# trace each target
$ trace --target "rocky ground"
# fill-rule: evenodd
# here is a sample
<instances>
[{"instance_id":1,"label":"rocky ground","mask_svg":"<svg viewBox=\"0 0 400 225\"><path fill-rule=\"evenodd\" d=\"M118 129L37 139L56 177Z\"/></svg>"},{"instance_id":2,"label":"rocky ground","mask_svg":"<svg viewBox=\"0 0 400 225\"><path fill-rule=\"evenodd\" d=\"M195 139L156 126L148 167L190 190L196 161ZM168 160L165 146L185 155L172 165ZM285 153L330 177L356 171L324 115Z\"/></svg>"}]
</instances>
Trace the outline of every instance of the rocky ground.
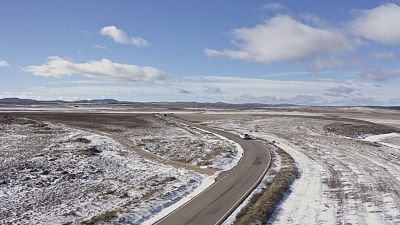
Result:
<instances>
[{"instance_id":1,"label":"rocky ground","mask_svg":"<svg viewBox=\"0 0 400 225\"><path fill-rule=\"evenodd\" d=\"M92 132L85 127L85 130L77 129L78 121L71 120L70 127L61 124L56 120L42 117L41 120L27 119L1 115L0 120L0 224L93 224L116 223L140 224L195 190L208 176L199 173L149 160L122 145L108 136ZM168 147L172 152L187 151L181 158L191 155L191 159L184 162L202 162L202 157L210 161L210 165L217 161L222 164L233 161L231 155L225 153L233 151L230 143L199 131L191 133L185 128L181 128L177 125L162 133L158 133L169 126L159 125L149 125L147 137L136 139L142 137L144 129L139 126L126 127L133 124L113 124L108 121L100 131L124 131L123 135L139 141L150 150L156 152L164 152L167 158L174 154L157 149ZM153 139L165 144L161 146L154 146ZM210 141L200 141L205 137L201 135L208 135ZM213 153L219 147L227 149ZM195 147L205 145L201 148Z\"/></svg>"}]
</instances>

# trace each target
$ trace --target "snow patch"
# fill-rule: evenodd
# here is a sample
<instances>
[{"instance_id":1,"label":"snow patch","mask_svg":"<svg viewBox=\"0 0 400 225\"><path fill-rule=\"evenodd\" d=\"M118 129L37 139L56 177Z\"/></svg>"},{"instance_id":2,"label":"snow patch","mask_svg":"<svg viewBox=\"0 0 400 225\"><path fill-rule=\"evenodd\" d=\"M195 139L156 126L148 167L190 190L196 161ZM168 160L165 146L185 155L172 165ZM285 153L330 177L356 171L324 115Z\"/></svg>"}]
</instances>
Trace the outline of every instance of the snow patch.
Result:
<instances>
[{"instance_id":1,"label":"snow patch","mask_svg":"<svg viewBox=\"0 0 400 225\"><path fill-rule=\"evenodd\" d=\"M371 135L364 138L363 140L371 142L377 142L390 138L396 137L400 137L400 134L398 133L389 133L387 134Z\"/></svg>"},{"instance_id":2,"label":"snow patch","mask_svg":"<svg viewBox=\"0 0 400 225\"><path fill-rule=\"evenodd\" d=\"M205 176L201 184L191 193L169 207L165 208L150 219L142 223L144 225L150 225L155 223L171 213L176 210L182 207L196 197L206 190L215 183L215 180L222 171L226 171L231 169L237 165L244 153L243 148L237 143L225 137L215 133L207 131L203 129L195 127L190 127L199 130L203 132L211 133L219 138L227 141L234 145L237 150L237 154L235 154L235 157L231 159L227 162L223 161L216 167L223 169L211 176L207 177ZM181 125L188 126L185 124L181 123Z\"/></svg>"}]
</instances>

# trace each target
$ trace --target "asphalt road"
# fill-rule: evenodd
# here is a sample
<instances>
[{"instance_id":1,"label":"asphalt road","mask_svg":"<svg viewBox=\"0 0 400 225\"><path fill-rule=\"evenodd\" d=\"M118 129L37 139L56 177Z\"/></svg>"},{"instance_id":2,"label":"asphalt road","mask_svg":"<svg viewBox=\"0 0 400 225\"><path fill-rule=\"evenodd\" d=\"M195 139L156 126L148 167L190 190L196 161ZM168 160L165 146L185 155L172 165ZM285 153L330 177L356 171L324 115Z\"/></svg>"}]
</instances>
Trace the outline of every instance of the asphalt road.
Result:
<instances>
[{"instance_id":1,"label":"asphalt road","mask_svg":"<svg viewBox=\"0 0 400 225\"><path fill-rule=\"evenodd\" d=\"M270 153L264 145L255 140L245 140L234 134L200 125L190 123L183 121L179 121L189 125L211 132L218 134L232 140L241 145L244 150L244 155L235 168L230 171L206 190L190 201L156 223L158 225L208 225L221 224L252 191L261 181L270 165Z\"/></svg>"}]
</instances>

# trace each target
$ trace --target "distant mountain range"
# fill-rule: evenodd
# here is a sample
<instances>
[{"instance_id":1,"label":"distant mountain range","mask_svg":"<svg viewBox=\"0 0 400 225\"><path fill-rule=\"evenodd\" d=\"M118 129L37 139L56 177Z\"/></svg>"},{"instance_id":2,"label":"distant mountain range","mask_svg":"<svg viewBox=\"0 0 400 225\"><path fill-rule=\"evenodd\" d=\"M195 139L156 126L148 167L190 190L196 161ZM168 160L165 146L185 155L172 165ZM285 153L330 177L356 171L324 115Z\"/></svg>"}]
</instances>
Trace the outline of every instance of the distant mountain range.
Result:
<instances>
[{"instance_id":1,"label":"distant mountain range","mask_svg":"<svg viewBox=\"0 0 400 225\"><path fill-rule=\"evenodd\" d=\"M271 107L295 107L301 105L287 104L275 104L253 103L243 103L237 104L220 102L212 103L186 102L142 102L120 101L113 99L104 99L82 100L74 101L52 100L35 100L31 99L11 98L4 98L0 100L0 104L24 104L28 105L43 104L74 104L79 105L83 104L100 105L106 105L119 104L128 105L134 107L141 107L164 108L172 109L193 108L202 108L237 109L259 109ZM380 108L396 110L400 110L400 106L366 106L364 107L376 108Z\"/></svg>"},{"instance_id":2,"label":"distant mountain range","mask_svg":"<svg viewBox=\"0 0 400 225\"><path fill-rule=\"evenodd\" d=\"M297 106L290 104L273 104L251 103L235 104L219 102L213 103L184 102L140 102L120 101L113 99L105 99L83 100L74 101L52 100L35 100L31 99L11 98L4 98L0 100L0 104L24 104L28 105L41 104L74 104L78 105L83 104L93 104L97 105L114 104L121 104L139 107L149 107L177 109L186 108L239 108L237 109L249 108L253 109L269 107L284 107Z\"/></svg>"},{"instance_id":3,"label":"distant mountain range","mask_svg":"<svg viewBox=\"0 0 400 225\"><path fill-rule=\"evenodd\" d=\"M73 103L80 104L78 103L84 104L82 103L91 104L114 104L125 103L123 102L112 99L104 99L84 100L73 101L53 100L36 100L30 99L10 98L2 98L4 99L0 99L0 103L12 103L29 104L40 103L44 104L49 103Z\"/></svg>"},{"instance_id":4,"label":"distant mountain range","mask_svg":"<svg viewBox=\"0 0 400 225\"><path fill-rule=\"evenodd\" d=\"M0 99L0 103L34 103L38 102L36 100L28 99L12 98L2 98L4 99Z\"/></svg>"}]
</instances>

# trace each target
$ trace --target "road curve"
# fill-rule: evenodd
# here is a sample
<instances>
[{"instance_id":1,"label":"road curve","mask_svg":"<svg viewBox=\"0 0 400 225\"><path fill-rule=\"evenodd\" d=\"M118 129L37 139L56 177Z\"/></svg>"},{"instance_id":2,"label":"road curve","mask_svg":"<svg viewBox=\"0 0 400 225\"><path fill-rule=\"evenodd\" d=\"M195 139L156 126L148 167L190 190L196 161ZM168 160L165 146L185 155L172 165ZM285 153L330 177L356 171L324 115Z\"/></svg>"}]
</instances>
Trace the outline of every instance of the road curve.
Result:
<instances>
[{"instance_id":1,"label":"road curve","mask_svg":"<svg viewBox=\"0 0 400 225\"><path fill-rule=\"evenodd\" d=\"M211 132L225 137L241 145L244 151L244 155L235 168L230 171L203 192L181 207L154 224L161 225L213 225L223 223L226 219L251 192L261 181L263 177L266 173L270 165L271 158L270 153L264 145L255 140L245 140L234 134L220 130L197 124L190 123L179 119L175 119L179 122Z\"/></svg>"}]
</instances>

